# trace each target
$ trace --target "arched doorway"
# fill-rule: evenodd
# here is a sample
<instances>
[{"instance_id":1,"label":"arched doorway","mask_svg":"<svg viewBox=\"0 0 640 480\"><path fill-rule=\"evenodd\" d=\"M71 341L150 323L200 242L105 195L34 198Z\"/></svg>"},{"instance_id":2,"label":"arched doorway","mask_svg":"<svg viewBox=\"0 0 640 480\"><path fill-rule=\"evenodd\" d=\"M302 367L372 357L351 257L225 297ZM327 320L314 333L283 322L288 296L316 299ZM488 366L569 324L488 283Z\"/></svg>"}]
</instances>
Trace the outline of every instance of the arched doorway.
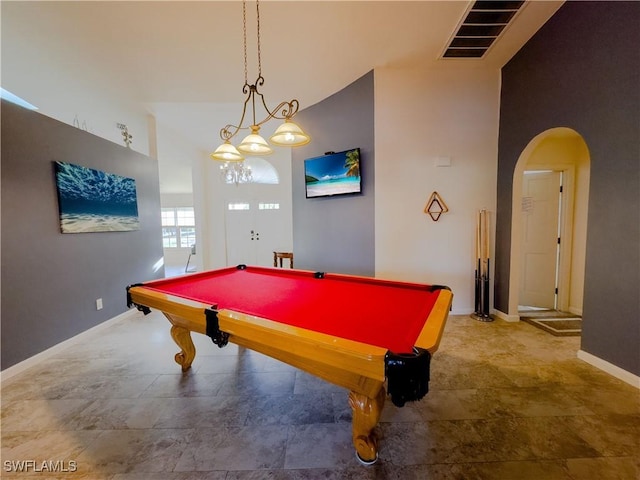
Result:
<instances>
[{"instance_id":1,"label":"arched doorway","mask_svg":"<svg viewBox=\"0 0 640 480\"><path fill-rule=\"evenodd\" d=\"M513 183L509 294L509 315L518 315L524 289L528 287L523 284L525 278L533 278L539 289L555 294L554 306L559 310L581 315L583 298L590 164L588 148L582 136L574 130L563 126L544 131L532 139L520 155L514 171ZM548 268L542 273L535 271L542 263L533 255L534 261L527 262L527 250L525 234L532 228L527 222L536 206L536 199L524 190L530 181L525 172L536 172L536 180L545 178L548 184L562 178L562 196L557 202L557 216L558 224L557 235L559 242L553 274L549 273Z\"/></svg>"}]
</instances>

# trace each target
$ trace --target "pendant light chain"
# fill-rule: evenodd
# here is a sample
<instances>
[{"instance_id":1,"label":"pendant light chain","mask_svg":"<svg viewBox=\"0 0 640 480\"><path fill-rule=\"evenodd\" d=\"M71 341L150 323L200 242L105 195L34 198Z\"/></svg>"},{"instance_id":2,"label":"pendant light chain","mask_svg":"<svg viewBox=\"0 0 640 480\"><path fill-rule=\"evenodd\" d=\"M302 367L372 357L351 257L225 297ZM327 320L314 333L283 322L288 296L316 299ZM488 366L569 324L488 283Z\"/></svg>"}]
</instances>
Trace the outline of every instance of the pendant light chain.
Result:
<instances>
[{"instance_id":1,"label":"pendant light chain","mask_svg":"<svg viewBox=\"0 0 640 480\"><path fill-rule=\"evenodd\" d=\"M243 32L244 54L244 75L245 85L248 85L248 78L247 55L247 41L246 18L246 0L243 0Z\"/></svg>"},{"instance_id":2,"label":"pendant light chain","mask_svg":"<svg viewBox=\"0 0 640 480\"><path fill-rule=\"evenodd\" d=\"M262 78L261 69L261 53L260 30L260 17L259 4L259 0L256 0L257 22L257 45L258 67L258 76Z\"/></svg>"},{"instance_id":3,"label":"pendant light chain","mask_svg":"<svg viewBox=\"0 0 640 480\"><path fill-rule=\"evenodd\" d=\"M222 168L226 183L242 183L251 179L250 170L248 175L241 176L244 180L236 181L231 178L231 162L239 163L244 161L245 155L250 156L268 155L274 153L273 149L259 133L261 126L272 119L285 120L270 137L270 141L275 145L287 147L294 147L308 144L311 138L295 123L291 119L298 112L299 102L295 99L281 102L273 109L269 108L259 87L263 86L265 81L262 75L261 51L260 12L259 6L260 0L256 0L257 40L257 51L258 75L254 84L249 84L248 77L247 26L246 0L242 0L244 72L245 82L242 90L246 97L243 106L240 121L236 124L228 124L220 130L220 136L223 142L210 156L214 160L225 162ZM229 142L241 131L249 128L252 132L244 138L237 148ZM256 117L256 107L262 107L267 115L259 122ZM250 117L253 122L249 125L245 125L244 121ZM247 112L248 107L251 111Z\"/></svg>"},{"instance_id":4,"label":"pendant light chain","mask_svg":"<svg viewBox=\"0 0 640 480\"><path fill-rule=\"evenodd\" d=\"M248 85L248 72L247 49L247 42L246 7L246 0L243 0L243 33L244 55L244 74L245 84ZM262 77L261 68L261 53L260 30L260 21L259 0L256 0L256 7L257 29L257 48L258 70L258 77Z\"/></svg>"}]
</instances>

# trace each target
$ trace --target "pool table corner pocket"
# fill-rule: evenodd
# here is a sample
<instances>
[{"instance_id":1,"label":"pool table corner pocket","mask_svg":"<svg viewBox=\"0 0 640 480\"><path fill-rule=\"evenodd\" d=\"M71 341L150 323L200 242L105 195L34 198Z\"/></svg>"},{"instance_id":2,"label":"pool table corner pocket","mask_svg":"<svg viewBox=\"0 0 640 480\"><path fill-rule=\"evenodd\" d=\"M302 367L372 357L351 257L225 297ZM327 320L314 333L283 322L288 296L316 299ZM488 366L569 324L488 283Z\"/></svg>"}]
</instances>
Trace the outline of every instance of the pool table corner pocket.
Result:
<instances>
[{"instance_id":1,"label":"pool table corner pocket","mask_svg":"<svg viewBox=\"0 0 640 480\"><path fill-rule=\"evenodd\" d=\"M388 352L385 357L385 373L387 380L387 390L393 404L402 408L407 401L416 401L422 399L428 392L429 388L431 355L429 351L424 349L414 348L413 352L409 354L396 354L392 352Z\"/></svg>"},{"instance_id":2,"label":"pool table corner pocket","mask_svg":"<svg viewBox=\"0 0 640 480\"><path fill-rule=\"evenodd\" d=\"M221 348L227 345L229 340L229 334L220 330L219 326L218 315L218 311L214 308L216 307L213 307L205 309L206 325L206 335L209 336L214 344Z\"/></svg>"}]
</instances>

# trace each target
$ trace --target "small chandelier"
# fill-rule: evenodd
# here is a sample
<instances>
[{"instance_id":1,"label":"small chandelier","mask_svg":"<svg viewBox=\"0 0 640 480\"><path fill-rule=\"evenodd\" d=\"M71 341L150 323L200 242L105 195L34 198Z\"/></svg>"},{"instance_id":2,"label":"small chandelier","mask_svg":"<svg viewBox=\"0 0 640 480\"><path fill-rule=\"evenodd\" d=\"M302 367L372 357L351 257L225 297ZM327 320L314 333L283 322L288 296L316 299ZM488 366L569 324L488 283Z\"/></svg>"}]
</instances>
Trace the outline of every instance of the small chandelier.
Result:
<instances>
[{"instance_id":1,"label":"small chandelier","mask_svg":"<svg viewBox=\"0 0 640 480\"><path fill-rule=\"evenodd\" d=\"M279 126L270 138L271 143L280 146L300 146L309 143L310 137L295 123L290 120L299 111L299 103L296 99L282 102L273 109L269 109L262 94L258 90L265 82L261 72L260 23L259 0L256 0L257 24L257 43L258 77L253 85L248 84L247 64L246 5L246 0L243 0L243 29L244 51L244 77L245 81L242 91L246 96L241 117L238 125L229 124L221 129L220 136L223 142L210 156L212 159L229 163L233 162L238 163L243 162L245 156L253 156L268 155L273 153L273 149L259 133L261 125L272 119L284 120L283 124ZM231 140L237 135L239 131L251 129L251 133L244 138L237 148L231 144ZM262 121L256 121L256 99L261 103L267 115ZM250 104L252 124L248 126L243 126L249 103Z\"/></svg>"},{"instance_id":2,"label":"small chandelier","mask_svg":"<svg viewBox=\"0 0 640 480\"><path fill-rule=\"evenodd\" d=\"M252 170L250 166L246 166L243 162L225 162L220 165L221 179L227 184L235 184L236 186L242 183L251 183L253 180Z\"/></svg>"}]
</instances>

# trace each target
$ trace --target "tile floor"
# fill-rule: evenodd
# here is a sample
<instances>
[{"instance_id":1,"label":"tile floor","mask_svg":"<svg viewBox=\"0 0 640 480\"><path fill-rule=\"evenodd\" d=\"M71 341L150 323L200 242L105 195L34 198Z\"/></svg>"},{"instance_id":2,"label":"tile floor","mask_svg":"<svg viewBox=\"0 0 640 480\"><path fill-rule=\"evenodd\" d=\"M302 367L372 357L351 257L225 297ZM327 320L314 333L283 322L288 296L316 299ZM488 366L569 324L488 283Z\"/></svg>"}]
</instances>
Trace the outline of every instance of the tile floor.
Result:
<instances>
[{"instance_id":1,"label":"tile floor","mask_svg":"<svg viewBox=\"0 0 640 480\"><path fill-rule=\"evenodd\" d=\"M452 316L432 365L431 392L422 400L397 409L388 400L380 424L380 461L373 467L363 467L356 461L350 439L351 417L346 391L262 355L230 345L220 350L204 336L193 335L198 351L192 370L183 375L172 357L177 350L169 335L168 323L158 311L145 317L136 312L36 367L5 381L2 390L2 478L143 480L382 479L493 479L544 480L567 479L640 479L640 391L575 358L581 339L573 337L555 337L525 323L479 322L463 316ZM33 460L28 472L16 472L19 461Z\"/></svg>"}]
</instances>

